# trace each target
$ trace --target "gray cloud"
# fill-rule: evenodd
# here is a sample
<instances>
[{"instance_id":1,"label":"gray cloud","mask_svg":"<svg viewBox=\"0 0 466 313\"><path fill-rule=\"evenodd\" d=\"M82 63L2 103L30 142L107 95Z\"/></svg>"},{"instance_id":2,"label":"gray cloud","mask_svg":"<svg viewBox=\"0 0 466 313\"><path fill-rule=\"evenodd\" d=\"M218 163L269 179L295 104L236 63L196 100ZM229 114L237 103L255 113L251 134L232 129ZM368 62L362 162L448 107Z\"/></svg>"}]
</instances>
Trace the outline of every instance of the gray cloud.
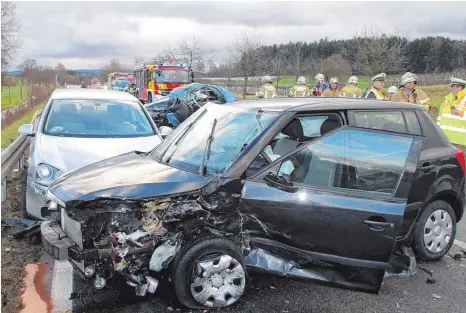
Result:
<instances>
[{"instance_id":1,"label":"gray cloud","mask_svg":"<svg viewBox=\"0 0 466 313\"><path fill-rule=\"evenodd\" d=\"M119 58L122 62L131 63L134 56L151 57L162 51L168 42L174 43L178 38L195 33L214 59L219 61L226 56L225 48L237 36L245 32L259 36L265 44L283 43L296 40L313 41L325 37L332 39L340 39L351 38L366 25L376 25L388 31L399 29L412 38L441 35L459 39L466 39L466 2L302 2L172 2L17 2L18 12L22 19L23 48L17 60L18 64L27 56L54 65L59 62L64 62L68 66L98 66L112 58Z\"/></svg>"}]
</instances>

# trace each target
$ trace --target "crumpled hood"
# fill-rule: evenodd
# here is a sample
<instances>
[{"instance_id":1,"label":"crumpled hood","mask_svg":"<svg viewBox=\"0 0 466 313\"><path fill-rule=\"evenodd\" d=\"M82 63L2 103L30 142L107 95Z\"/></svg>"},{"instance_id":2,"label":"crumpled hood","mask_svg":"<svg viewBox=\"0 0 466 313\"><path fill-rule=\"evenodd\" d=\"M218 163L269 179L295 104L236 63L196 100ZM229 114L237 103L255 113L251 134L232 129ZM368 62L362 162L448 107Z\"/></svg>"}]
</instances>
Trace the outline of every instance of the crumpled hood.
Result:
<instances>
[{"instance_id":1,"label":"crumpled hood","mask_svg":"<svg viewBox=\"0 0 466 313\"><path fill-rule=\"evenodd\" d=\"M132 152L99 162L74 171L58 179L50 188L51 192L66 204L69 201L88 201L100 198L133 199L143 199L182 193L198 190L206 186L211 180L210 178L178 169L159 163L148 155Z\"/></svg>"},{"instance_id":2,"label":"crumpled hood","mask_svg":"<svg viewBox=\"0 0 466 313\"><path fill-rule=\"evenodd\" d=\"M121 138L87 138L63 137L42 135L37 139L41 140L38 144L41 154L39 160L40 163L46 163L55 167L65 173L90 164L112 157L133 151L137 151L148 152L154 149L162 140L156 135L149 137Z\"/></svg>"}]
</instances>

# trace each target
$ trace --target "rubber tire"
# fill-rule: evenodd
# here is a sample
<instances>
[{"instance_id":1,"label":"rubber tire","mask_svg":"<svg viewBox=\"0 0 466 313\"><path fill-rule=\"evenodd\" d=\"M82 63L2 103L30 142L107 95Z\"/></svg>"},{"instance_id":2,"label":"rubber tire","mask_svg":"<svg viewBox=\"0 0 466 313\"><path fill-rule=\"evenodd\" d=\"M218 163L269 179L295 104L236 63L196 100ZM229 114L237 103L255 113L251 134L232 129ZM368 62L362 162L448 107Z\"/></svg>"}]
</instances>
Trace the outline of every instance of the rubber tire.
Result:
<instances>
[{"instance_id":1,"label":"rubber tire","mask_svg":"<svg viewBox=\"0 0 466 313\"><path fill-rule=\"evenodd\" d=\"M22 218L28 219L31 217L30 216L27 211L26 197L27 185L27 169L24 170L24 175L23 179L21 183L20 196L20 214Z\"/></svg>"},{"instance_id":2,"label":"rubber tire","mask_svg":"<svg viewBox=\"0 0 466 313\"><path fill-rule=\"evenodd\" d=\"M413 249L415 254L418 259L425 261L436 261L441 259L450 249L453 244L456 233L456 215L453 209L450 204L445 201L441 200L436 200L427 205L420 216L415 226L414 232ZM453 229L451 239L449 243L444 250L438 253L432 253L425 248L424 239L424 227L427 220L431 213L440 209L445 210L450 216L452 220L452 225Z\"/></svg>"},{"instance_id":3,"label":"rubber tire","mask_svg":"<svg viewBox=\"0 0 466 313\"><path fill-rule=\"evenodd\" d=\"M171 274L171 278L175 291L176 296L180 304L191 309L215 309L209 307L203 306L196 302L192 296L190 289L190 274L192 266L196 259L206 254L217 252L227 254L239 261L243 267L246 275L246 282L245 291L246 291L248 280L246 268L242 255L238 246L234 244L231 240L217 236L209 235L188 243L179 252L174 260Z\"/></svg>"}]
</instances>

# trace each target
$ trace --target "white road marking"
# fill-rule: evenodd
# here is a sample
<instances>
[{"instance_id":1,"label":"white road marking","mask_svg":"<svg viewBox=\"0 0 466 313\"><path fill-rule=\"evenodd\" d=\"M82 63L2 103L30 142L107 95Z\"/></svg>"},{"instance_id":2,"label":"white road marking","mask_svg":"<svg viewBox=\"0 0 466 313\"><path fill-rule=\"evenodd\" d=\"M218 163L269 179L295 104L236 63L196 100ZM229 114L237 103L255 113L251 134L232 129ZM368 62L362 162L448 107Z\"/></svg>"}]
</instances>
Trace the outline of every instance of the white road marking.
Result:
<instances>
[{"instance_id":1,"label":"white road marking","mask_svg":"<svg viewBox=\"0 0 466 313\"><path fill-rule=\"evenodd\" d=\"M454 240L454 245L455 245L461 248L466 250L466 243L458 240Z\"/></svg>"},{"instance_id":2,"label":"white road marking","mask_svg":"<svg viewBox=\"0 0 466 313\"><path fill-rule=\"evenodd\" d=\"M54 269L51 290L51 299L53 307L53 312L71 312L72 308L72 300L69 300L70 296L73 291L73 267L69 261L60 261L56 260L54 265Z\"/></svg>"}]
</instances>

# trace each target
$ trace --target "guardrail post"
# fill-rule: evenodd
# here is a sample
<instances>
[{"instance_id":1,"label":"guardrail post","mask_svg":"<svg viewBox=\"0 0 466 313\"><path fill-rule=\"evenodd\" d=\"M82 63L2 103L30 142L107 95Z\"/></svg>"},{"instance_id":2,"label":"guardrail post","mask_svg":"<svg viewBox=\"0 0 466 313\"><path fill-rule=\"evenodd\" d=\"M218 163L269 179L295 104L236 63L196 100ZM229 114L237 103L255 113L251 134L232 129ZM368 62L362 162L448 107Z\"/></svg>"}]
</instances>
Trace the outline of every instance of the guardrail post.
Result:
<instances>
[{"instance_id":1,"label":"guardrail post","mask_svg":"<svg viewBox=\"0 0 466 313\"><path fill-rule=\"evenodd\" d=\"M19 165L18 163L19 169L19 173L21 173L24 167L25 161L24 163L25 156L24 152L19 159Z\"/></svg>"},{"instance_id":2,"label":"guardrail post","mask_svg":"<svg viewBox=\"0 0 466 313\"><path fill-rule=\"evenodd\" d=\"M2 202L6 200L7 182L6 178L2 180L1 185L1 200Z\"/></svg>"}]
</instances>

